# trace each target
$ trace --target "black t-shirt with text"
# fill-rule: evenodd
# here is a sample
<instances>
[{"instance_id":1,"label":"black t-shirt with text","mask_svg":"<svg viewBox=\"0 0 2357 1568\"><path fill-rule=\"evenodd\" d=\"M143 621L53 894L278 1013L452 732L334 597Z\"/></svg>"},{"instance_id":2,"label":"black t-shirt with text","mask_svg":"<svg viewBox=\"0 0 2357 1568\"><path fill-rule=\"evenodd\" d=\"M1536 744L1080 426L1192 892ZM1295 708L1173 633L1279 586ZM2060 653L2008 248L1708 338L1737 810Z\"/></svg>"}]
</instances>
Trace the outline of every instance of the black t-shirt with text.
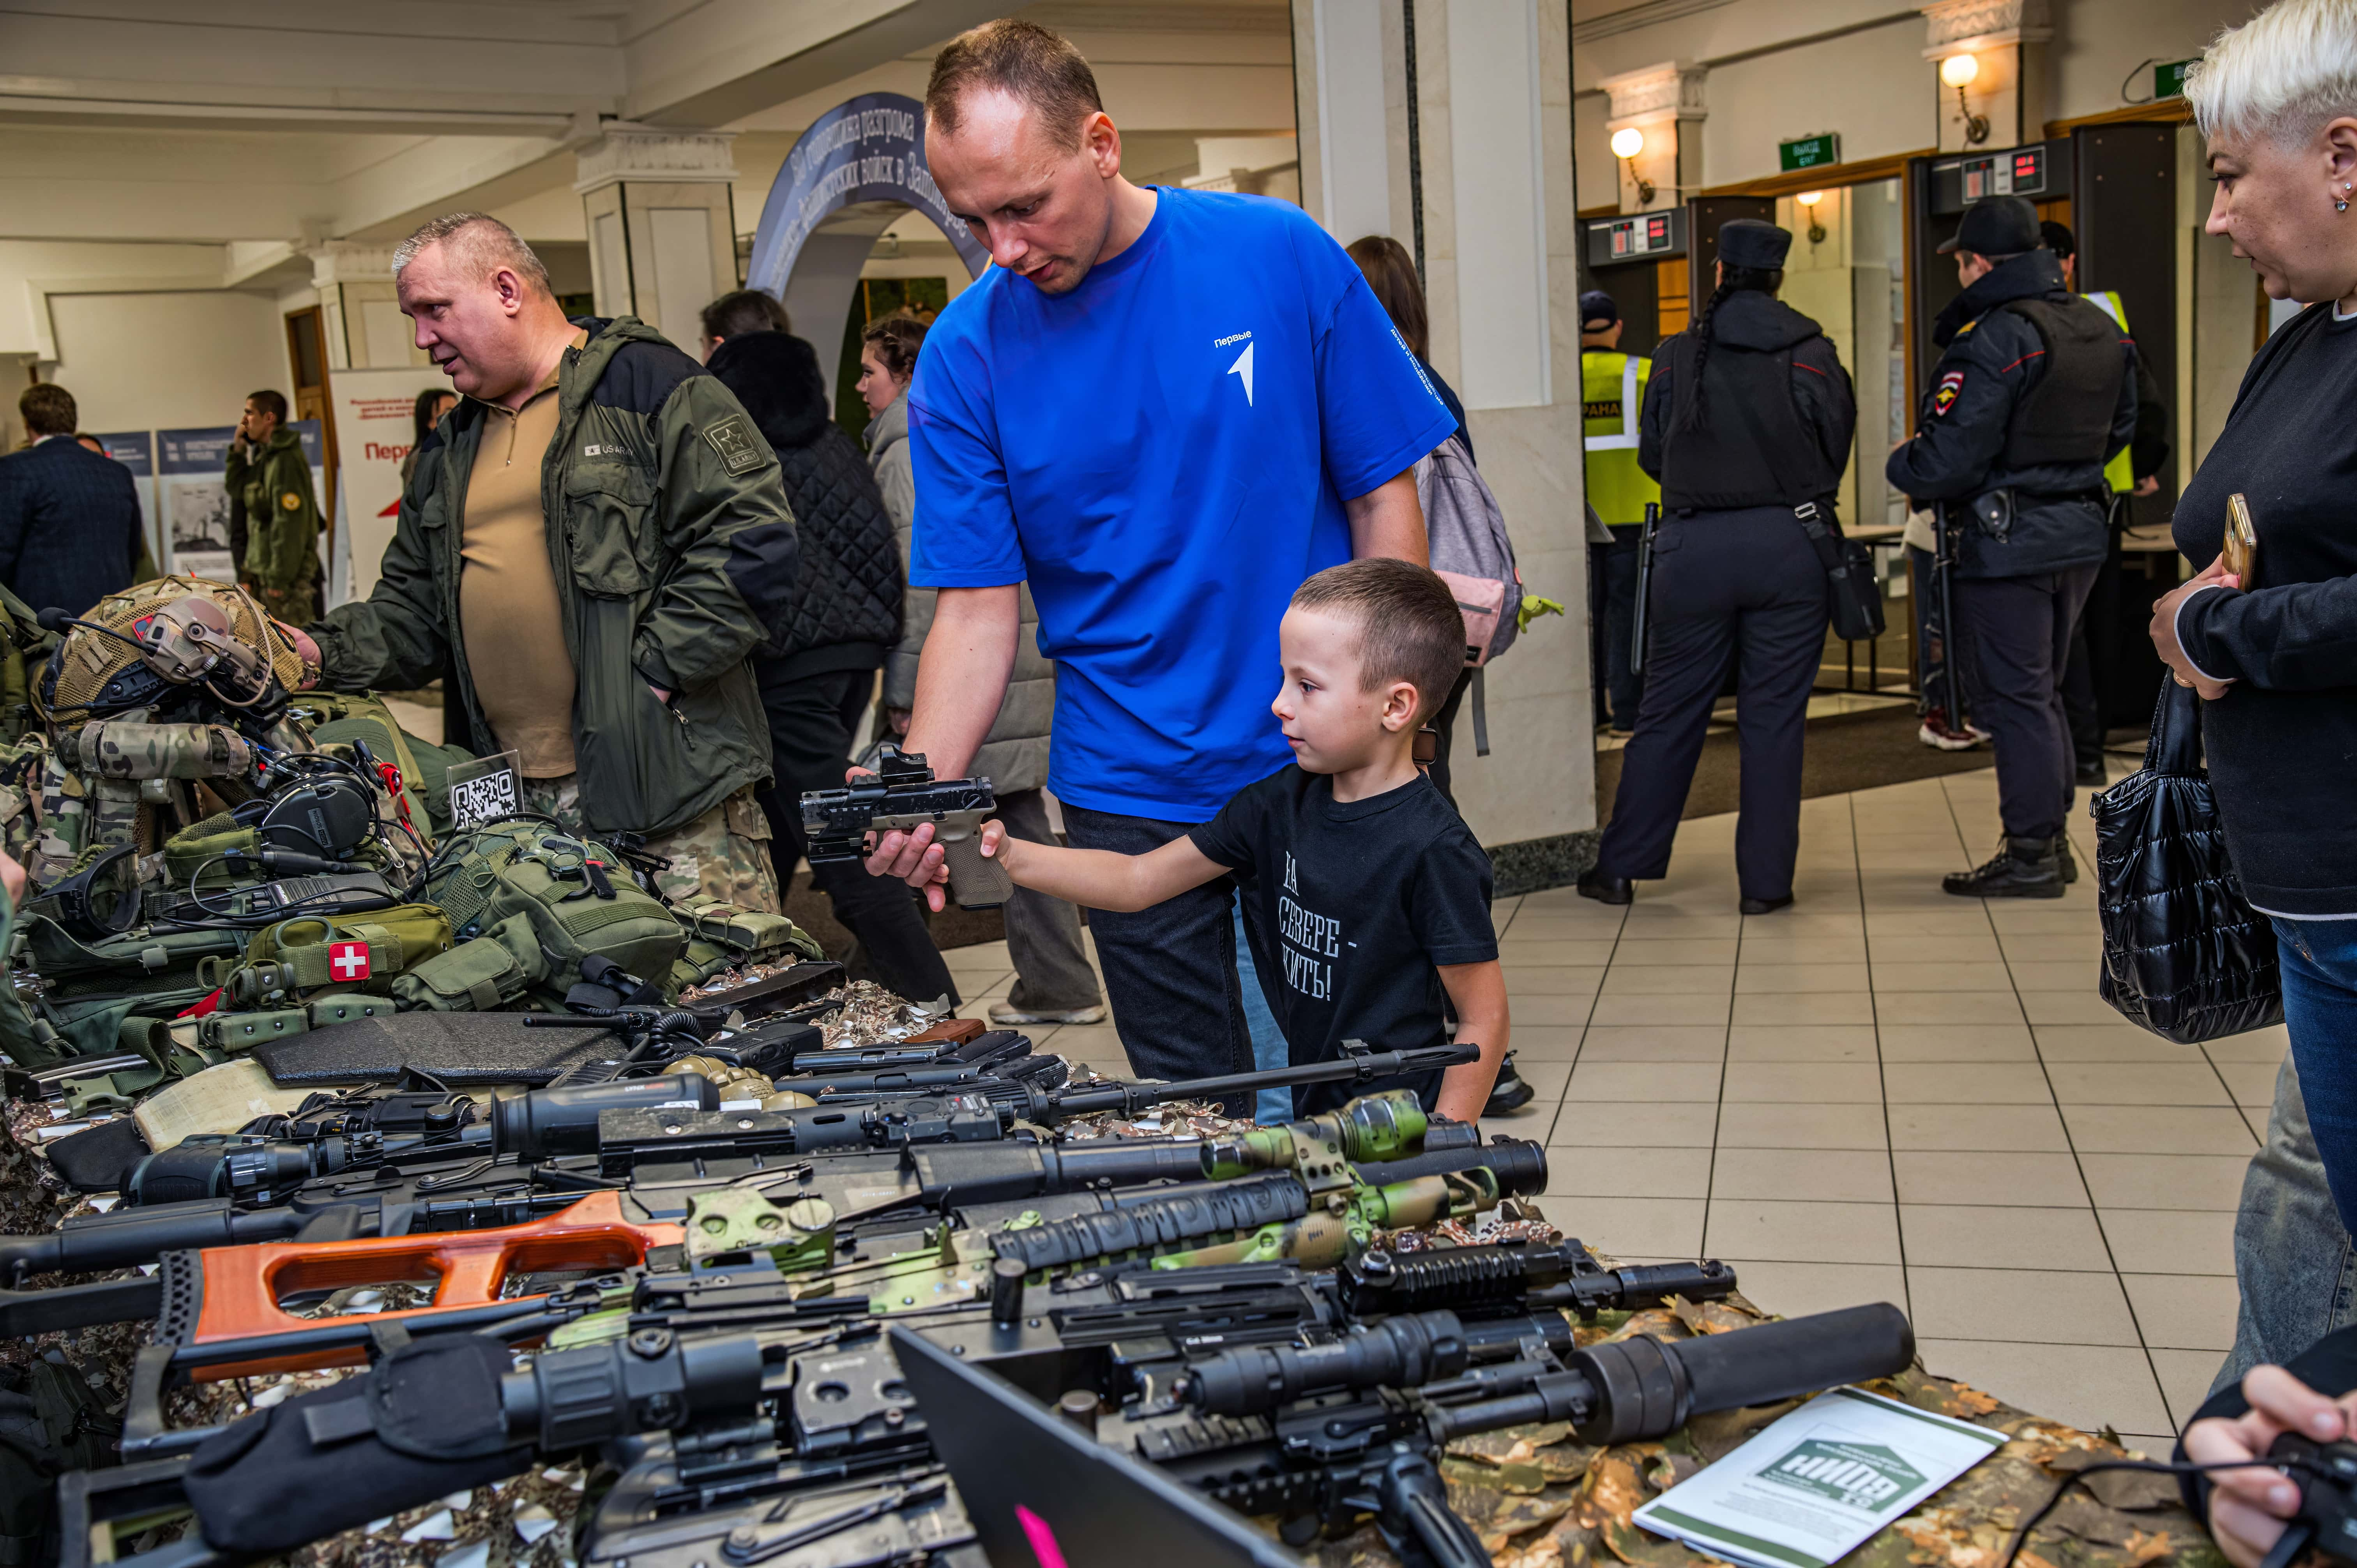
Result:
<instances>
[{"instance_id":1,"label":"black t-shirt with text","mask_svg":"<svg viewBox=\"0 0 2357 1568\"><path fill-rule=\"evenodd\" d=\"M1436 967L1492 961L1499 955L1490 909L1493 880L1489 858L1449 801L1424 776L1379 795L1343 804L1333 800L1331 777L1307 773L1297 765L1240 790L1211 822L1191 829L1189 838L1205 856L1235 871L1247 902L1247 929L1264 992L1297 1063L1339 1058L1341 1040L1356 1037L1379 1052L1443 1044L1443 992ZM1358 1093L1408 1087L1431 1109L1441 1075L1429 1073L1366 1085L1320 1084L1294 1090L1298 1115L1333 1109Z\"/></svg>"}]
</instances>

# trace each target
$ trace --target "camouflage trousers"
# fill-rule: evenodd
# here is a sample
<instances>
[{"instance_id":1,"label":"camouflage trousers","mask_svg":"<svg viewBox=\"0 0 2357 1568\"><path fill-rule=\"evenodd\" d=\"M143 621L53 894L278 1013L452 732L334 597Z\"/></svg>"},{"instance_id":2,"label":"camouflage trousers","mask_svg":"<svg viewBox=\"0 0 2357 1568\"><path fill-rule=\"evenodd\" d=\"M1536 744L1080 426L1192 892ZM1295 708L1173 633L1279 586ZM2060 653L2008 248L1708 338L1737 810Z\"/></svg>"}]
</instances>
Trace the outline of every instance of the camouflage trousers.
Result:
<instances>
[{"instance_id":1,"label":"camouflage trousers","mask_svg":"<svg viewBox=\"0 0 2357 1568\"><path fill-rule=\"evenodd\" d=\"M250 591L265 614L290 626L300 627L318 618L323 612L320 598L320 581L316 575L283 586L272 586L255 583L249 585Z\"/></svg>"},{"instance_id":2,"label":"camouflage trousers","mask_svg":"<svg viewBox=\"0 0 2357 1568\"><path fill-rule=\"evenodd\" d=\"M700 893L757 912L784 913L770 850L770 827L748 787L688 824L666 833L649 836L643 847L647 854L671 863L655 879L664 896L674 900ZM592 836L580 812L577 774L521 780L520 809L550 816L577 835Z\"/></svg>"}]
</instances>

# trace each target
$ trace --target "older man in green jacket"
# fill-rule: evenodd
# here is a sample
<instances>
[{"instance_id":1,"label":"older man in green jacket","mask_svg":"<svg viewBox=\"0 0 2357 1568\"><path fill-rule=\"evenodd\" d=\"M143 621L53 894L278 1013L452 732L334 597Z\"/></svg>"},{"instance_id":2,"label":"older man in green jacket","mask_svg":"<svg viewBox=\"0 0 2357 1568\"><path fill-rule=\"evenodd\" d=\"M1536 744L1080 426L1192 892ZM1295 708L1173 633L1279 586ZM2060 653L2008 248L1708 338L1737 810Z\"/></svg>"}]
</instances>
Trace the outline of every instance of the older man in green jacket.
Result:
<instances>
[{"instance_id":1,"label":"older man in green jacket","mask_svg":"<svg viewBox=\"0 0 2357 1568\"><path fill-rule=\"evenodd\" d=\"M464 212L431 221L395 250L400 307L416 322L415 340L449 376L463 400L422 447L369 600L341 607L311 628L325 685L416 687L453 667L472 732L472 749L517 755L522 805L596 834L635 833L669 862L666 892L704 892L754 908L780 910L766 821L752 794L771 774L766 719L746 657L765 639L797 576L795 530L774 454L735 397L698 364L635 318L566 320L536 255L502 223Z\"/></svg>"}]
</instances>

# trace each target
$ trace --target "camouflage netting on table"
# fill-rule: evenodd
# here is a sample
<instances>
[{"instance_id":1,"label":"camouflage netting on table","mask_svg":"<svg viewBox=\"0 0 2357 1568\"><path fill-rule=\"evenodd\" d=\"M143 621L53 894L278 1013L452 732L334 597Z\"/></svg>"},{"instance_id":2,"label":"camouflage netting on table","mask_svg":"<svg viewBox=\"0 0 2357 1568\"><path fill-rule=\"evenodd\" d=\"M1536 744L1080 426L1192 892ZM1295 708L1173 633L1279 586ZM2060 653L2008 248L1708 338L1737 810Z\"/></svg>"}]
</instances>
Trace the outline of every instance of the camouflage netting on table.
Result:
<instances>
[{"instance_id":1,"label":"camouflage netting on table","mask_svg":"<svg viewBox=\"0 0 2357 1568\"><path fill-rule=\"evenodd\" d=\"M1665 1440L1598 1449L1577 1442L1566 1423L1515 1427L1451 1444L1442 1466L1451 1508L1480 1535L1497 1568L1577 1568L1616 1563L1633 1568L1686 1568L1719 1561L1631 1523L1632 1513L1664 1489L1725 1455L1802 1402L1795 1401L1699 1417ZM1857 1568L1997 1568L2023 1520L2044 1504L2067 1475L2093 1461L2126 1456L2117 1442L2026 1413L1967 1385L1915 1370L1860 1386L1875 1393L2007 1434L2013 1440L1844 1559ZM2224 1559L2183 1505L2170 1476L2115 1472L2089 1477L2044 1521L2018 1560L2023 1568L2136 1568L2161 1563L2223 1568ZM1665 1339L1740 1330L1767 1317L1740 1295L1727 1302L1606 1316L1577 1336L1582 1345L1643 1333ZM1319 1543L1304 1555L1323 1568L1356 1568L1395 1562L1371 1527L1347 1541Z\"/></svg>"}]
</instances>

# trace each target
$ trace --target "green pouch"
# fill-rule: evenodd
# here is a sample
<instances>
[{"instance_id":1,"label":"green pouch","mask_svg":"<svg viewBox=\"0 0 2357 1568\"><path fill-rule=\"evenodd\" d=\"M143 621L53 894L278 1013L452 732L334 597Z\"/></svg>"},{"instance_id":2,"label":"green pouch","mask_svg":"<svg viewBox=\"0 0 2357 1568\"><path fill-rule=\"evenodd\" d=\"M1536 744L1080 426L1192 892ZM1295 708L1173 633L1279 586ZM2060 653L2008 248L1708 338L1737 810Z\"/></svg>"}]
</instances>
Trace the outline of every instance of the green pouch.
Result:
<instances>
[{"instance_id":1,"label":"green pouch","mask_svg":"<svg viewBox=\"0 0 2357 1568\"><path fill-rule=\"evenodd\" d=\"M489 933L457 945L397 979L392 988L393 998L401 1007L423 1010L494 1012L520 999L540 976L536 967L529 969L511 948L511 940L531 941L529 921L515 916Z\"/></svg>"},{"instance_id":2,"label":"green pouch","mask_svg":"<svg viewBox=\"0 0 2357 1568\"><path fill-rule=\"evenodd\" d=\"M672 913L687 930L688 940L681 957L673 963L667 978L667 994L673 997L742 964L778 958L791 952L800 959L815 961L825 957L820 944L785 916L749 909L700 894L673 902Z\"/></svg>"},{"instance_id":3,"label":"green pouch","mask_svg":"<svg viewBox=\"0 0 2357 1568\"><path fill-rule=\"evenodd\" d=\"M447 918L432 905L414 904L353 916L307 915L289 918L254 932L246 945L242 962L232 969L218 963L208 970L239 1008L294 1005L320 994L345 991L386 996L400 974L450 949L453 938Z\"/></svg>"},{"instance_id":4,"label":"green pouch","mask_svg":"<svg viewBox=\"0 0 2357 1568\"><path fill-rule=\"evenodd\" d=\"M233 818L225 813L201 820L167 838L163 849L167 885L176 891L186 891L193 885L199 892L242 885L256 880L252 873L231 874L221 858L233 850L250 854L260 847L256 829L238 825Z\"/></svg>"}]
</instances>

